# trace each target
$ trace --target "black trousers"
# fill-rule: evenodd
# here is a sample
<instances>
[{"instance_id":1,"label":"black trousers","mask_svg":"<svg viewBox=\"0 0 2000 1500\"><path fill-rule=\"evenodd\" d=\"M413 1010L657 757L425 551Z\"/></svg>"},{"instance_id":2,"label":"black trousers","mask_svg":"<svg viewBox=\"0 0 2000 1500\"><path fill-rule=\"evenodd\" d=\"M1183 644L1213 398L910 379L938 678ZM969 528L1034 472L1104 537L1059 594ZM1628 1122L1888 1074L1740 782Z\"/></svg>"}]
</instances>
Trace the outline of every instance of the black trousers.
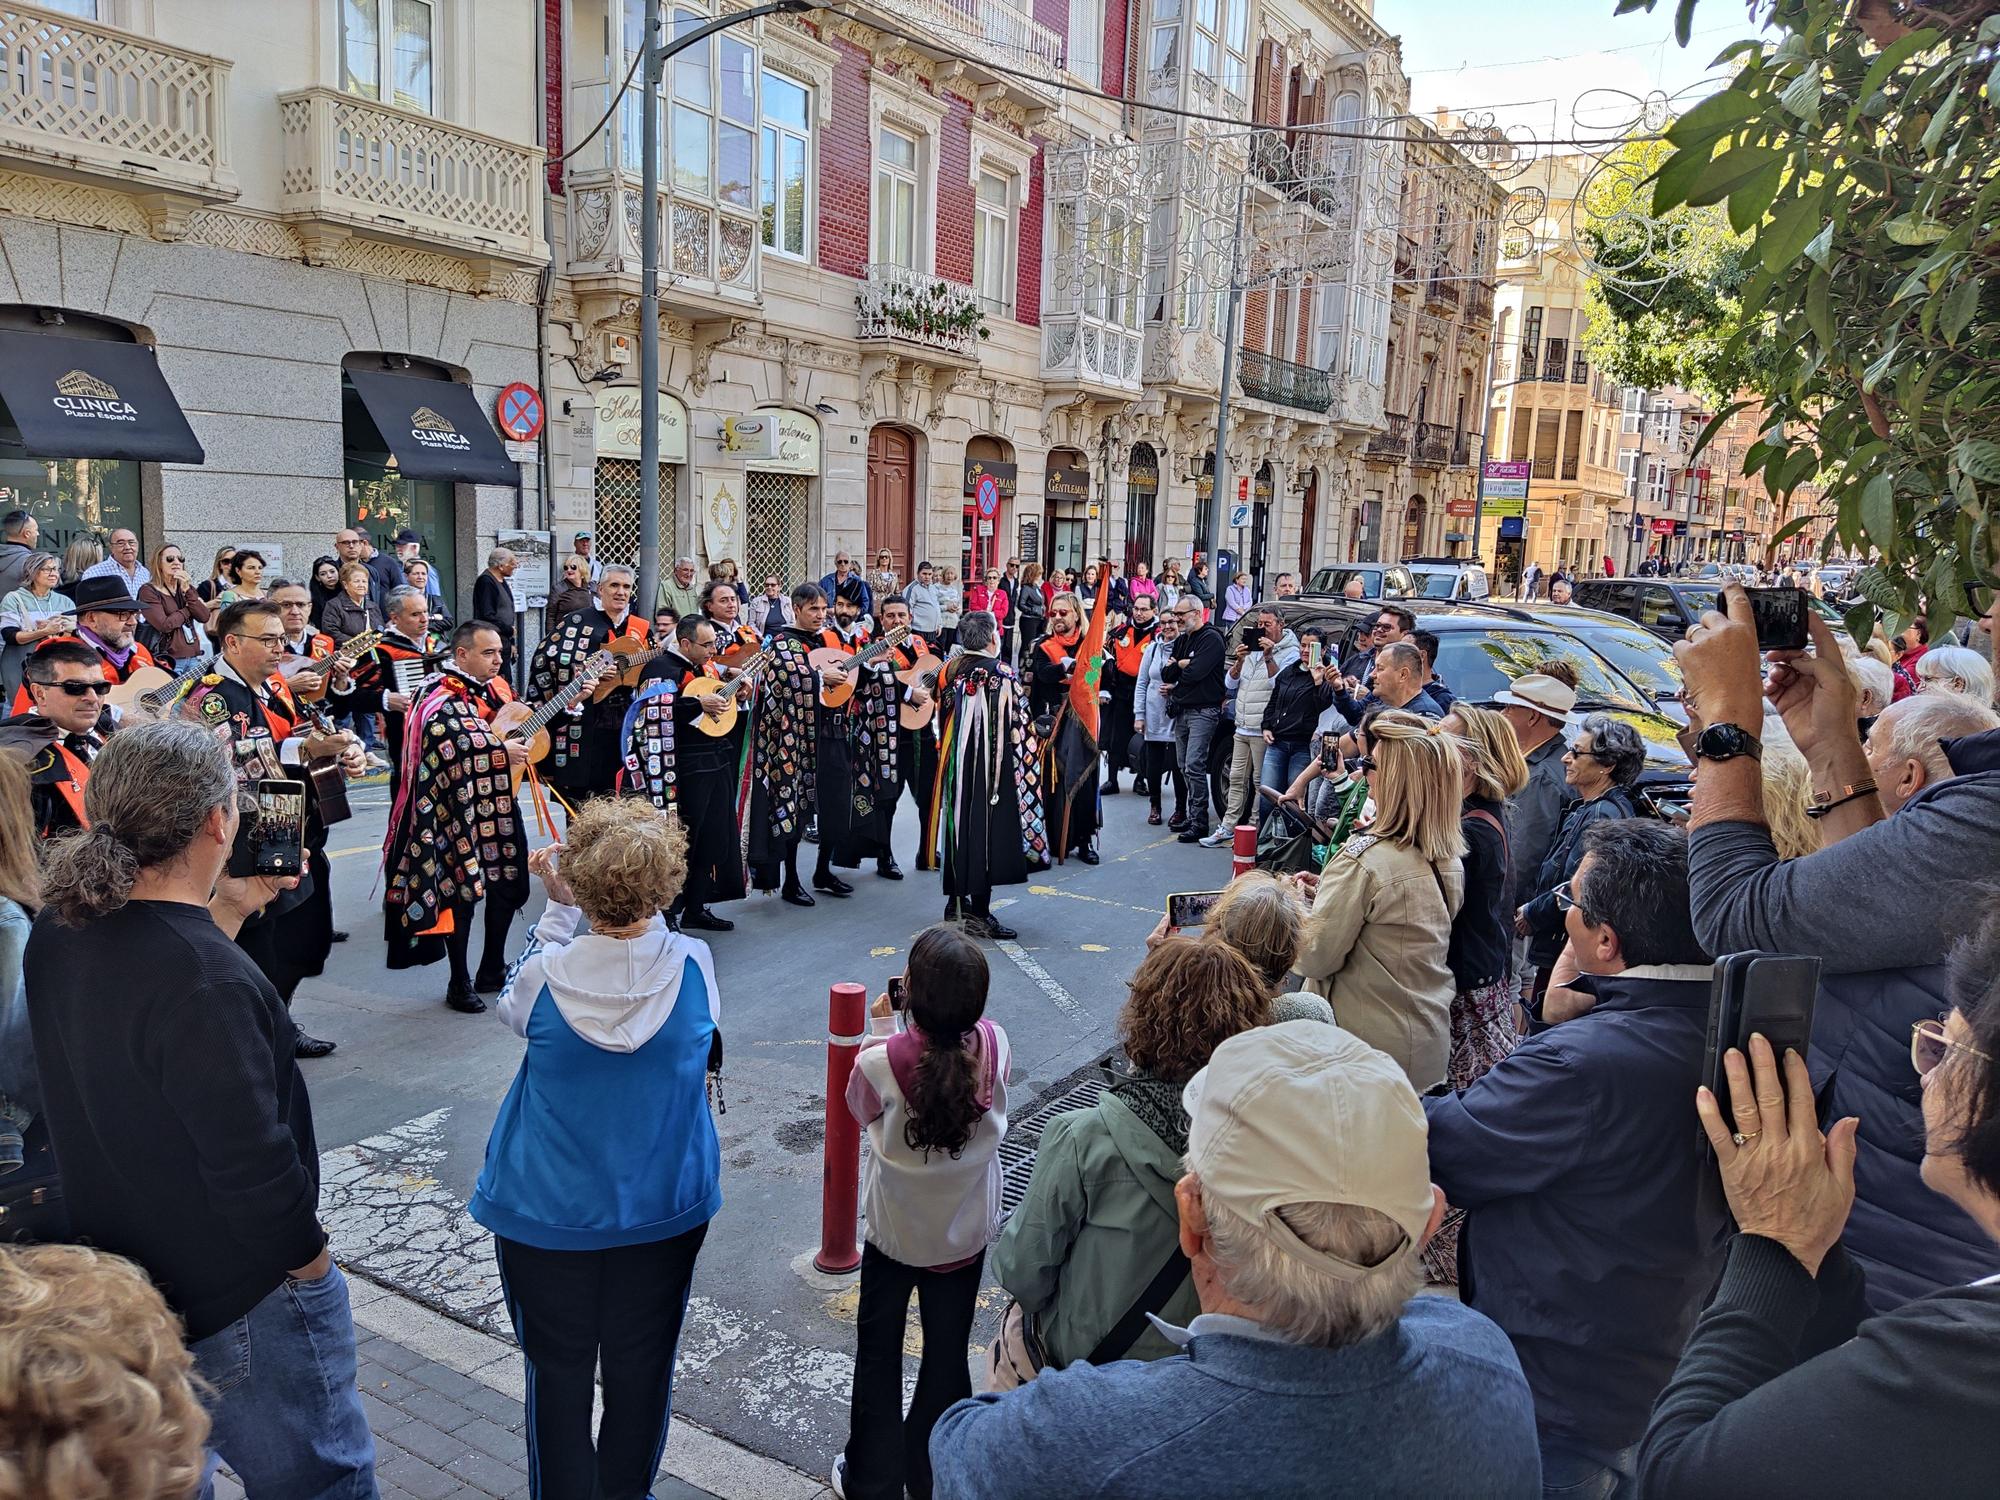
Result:
<instances>
[{"instance_id":1,"label":"black trousers","mask_svg":"<svg viewBox=\"0 0 2000 1500\"><path fill-rule=\"evenodd\" d=\"M1160 811L1163 791L1170 780L1174 794L1174 808L1177 813L1185 810L1187 799L1186 782L1177 759L1176 746L1172 740L1158 741L1147 740L1144 745L1143 773L1149 784L1151 810Z\"/></svg>"},{"instance_id":2,"label":"black trousers","mask_svg":"<svg viewBox=\"0 0 2000 1500\"><path fill-rule=\"evenodd\" d=\"M644 1500L658 1470L668 1431L673 1366L695 1262L707 1231L705 1224L669 1240L597 1251L551 1251L496 1237L497 1258L509 1314L527 1363L527 1442L531 1492L536 1500ZM590 1428L594 1380L602 1369L603 1415L593 1444Z\"/></svg>"},{"instance_id":3,"label":"black trousers","mask_svg":"<svg viewBox=\"0 0 2000 1500\"><path fill-rule=\"evenodd\" d=\"M845 1485L848 1500L900 1500L906 1490L918 1500L931 1500L933 1477L927 1449L935 1423L952 1404L971 1395L967 1350L982 1275L983 1255L958 1270L937 1272L903 1264L880 1251L871 1241L864 1245ZM907 1417L902 1410L903 1340L911 1291L917 1294L923 1349L918 1380Z\"/></svg>"},{"instance_id":4,"label":"black trousers","mask_svg":"<svg viewBox=\"0 0 2000 1500\"><path fill-rule=\"evenodd\" d=\"M444 937L452 984L469 986L473 978L468 966L474 912L481 905L484 909L484 941L479 968L481 974L490 977L504 974L507 965L506 954L509 929L519 906L489 895L482 903L460 902L453 905L453 930Z\"/></svg>"}]
</instances>

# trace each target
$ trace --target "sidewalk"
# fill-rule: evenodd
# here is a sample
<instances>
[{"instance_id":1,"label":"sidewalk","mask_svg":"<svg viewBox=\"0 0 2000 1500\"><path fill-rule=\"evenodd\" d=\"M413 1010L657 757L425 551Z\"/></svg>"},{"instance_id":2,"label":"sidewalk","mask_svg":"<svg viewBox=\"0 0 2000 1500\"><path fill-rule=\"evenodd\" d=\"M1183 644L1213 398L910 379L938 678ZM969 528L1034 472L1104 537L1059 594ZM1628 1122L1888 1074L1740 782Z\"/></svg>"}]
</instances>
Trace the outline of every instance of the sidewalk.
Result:
<instances>
[{"instance_id":1,"label":"sidewalk","mask_svg":"<svg viewBox=\"0 0 2000 1500\"><path fill-rule=\"evenodd\" d=\"M511 1500L529 1495L524 1428L525 1364L514 1345L453 1321L386 1287L349 1273L358 1346L358 1384L377 1442L377 1479L383 1500ZM829 1500L825 1482L742 1448L675 1416L654 1495L657 1500ZM240 1500L242 1491L224 1469L216 1484L217 1500Z\"/></svg>"}]
</instances>

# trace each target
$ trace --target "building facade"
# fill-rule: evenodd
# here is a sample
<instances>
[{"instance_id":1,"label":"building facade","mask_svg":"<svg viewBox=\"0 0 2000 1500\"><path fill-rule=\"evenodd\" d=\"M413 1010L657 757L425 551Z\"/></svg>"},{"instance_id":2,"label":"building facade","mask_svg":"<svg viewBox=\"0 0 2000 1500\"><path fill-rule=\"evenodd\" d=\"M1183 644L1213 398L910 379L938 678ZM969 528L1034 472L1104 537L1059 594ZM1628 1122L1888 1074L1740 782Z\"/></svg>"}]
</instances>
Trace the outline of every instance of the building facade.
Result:
<instances>
[{"instance_id":1,"label":"building facade","mask_svg":"<svg viewBox=\"0 0 2000 1500\"><path fill-rule=\"evenodd\" d=\"M1712 442L1699 456L1692 450L1712 414L1700 397L1674 387L1654 391L1627 387L1620 392L1619 459L1624 501L1613 517L1613 536L1624 544L1619 559L1621 571L1634 571L1647 556L1666 568L1715 558L1722 526L1723 466L1727 455Z\"/></svg>"},{"instance_id":2,"label":"building facade","mask_svg":"<svg viewBox=\"0 0 2000 1500\"><path fill-rule=\"evenodd\" d=\"M35 510L45 548L122 525L138 531L145 552L171 536L198 575L222 543L262 549L273 569L301 575L343 524L359 523L384 546L403 525L417 529L446 584L468 592L481 539L532 517L539 478L533 446L504 450L487 414L504 384L537 381L538 276L546 261L541 195L539 6L532 0L405 0L393 7L278 0L254 9L216 1L74 0L54 8L0 3L0 373L0 507ZM117 392L115 422L90 421L62 403L70 387Z\"/></svg>"}]
</instances>

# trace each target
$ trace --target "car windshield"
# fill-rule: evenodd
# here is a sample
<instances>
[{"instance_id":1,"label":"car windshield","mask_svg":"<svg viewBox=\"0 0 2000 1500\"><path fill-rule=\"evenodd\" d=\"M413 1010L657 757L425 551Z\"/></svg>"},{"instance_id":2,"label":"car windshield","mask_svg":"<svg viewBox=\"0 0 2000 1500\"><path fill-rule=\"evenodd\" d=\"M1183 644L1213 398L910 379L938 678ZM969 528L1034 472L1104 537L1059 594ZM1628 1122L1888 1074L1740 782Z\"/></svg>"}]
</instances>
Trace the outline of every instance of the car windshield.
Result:
<instances>
[{"instance_id":1,"label":"car windshield","mask_svg":"<svg viewBox=\"0 0 2000 1500\"><path fill-rule=\"evenodd\" d=\"M1448 600L1454 597L1459 575L1454 572L1434 572L1413 568L1412 575L1417 586L1417 597Z\"/></svg>"},{"instance_id":2,"label":"car windshield","mask_svg":"<svg viewBox=\"0 0 2000 1500\"><path fill-rule=\"evenodd\" d=\"M1613 708L1651 714L1653 708L1590 647L1579 640L1517 628L1441 632L1436 671L1457 696L1475 703L1489 702L1516 678L1530 672L1540 662L1551 658L1568 660L1577 672L1578 707L1588 709Z\"/></svg>"},{"instance_id":3,"label":"car windshield","mask_svg":"<svg viewBox=\"0 0 2000 1500\"><path fill-rule=\"evenodd\" d=\"M1321 568L1313 574L1310 586L1310 592L1338 594L1342 592L1349 579L1359 577L1364 584L1364 597L1376 598L1381 596L1383 573L1380 568L1344 566Z\"/></svg>"},{"instance_id":4,"label":"car windshield","mask_svg":"<svg viewBox=\"0 0 2000 1500\"><path fill-rule=\"evenodd\" d=\"M1587 641L1624 673L1657 698L1679 699L1683 692L1684 680L1671 646L1653 632L1635 627L1594 623L1576 627Z\"/></svg>"}]
</instances>

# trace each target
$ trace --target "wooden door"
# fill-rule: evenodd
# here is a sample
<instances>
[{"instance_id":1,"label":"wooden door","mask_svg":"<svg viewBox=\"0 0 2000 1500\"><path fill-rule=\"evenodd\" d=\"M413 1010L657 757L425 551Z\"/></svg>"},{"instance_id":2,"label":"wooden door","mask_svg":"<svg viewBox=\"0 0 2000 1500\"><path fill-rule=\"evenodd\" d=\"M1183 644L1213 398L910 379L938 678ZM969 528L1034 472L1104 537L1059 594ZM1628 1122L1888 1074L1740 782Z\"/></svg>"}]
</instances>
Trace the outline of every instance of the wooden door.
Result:
<instances>
[{"instance_id":1,"label":"wooden door","mask_svg":"<svg viewBox=\"0 0 2000 1500\"><path fill-rule=\"evenodd\" d=\"M914 441L910 435L893 427L879 426L871 431L868 450L867 549L870 568L877 550L890 548L898 574L910 571L914 533Z\"/></svg>"},{"instance_id":2,"label":"wooden door","mask_svg":"<svg viewBox=\"0 0 2000 1500\"><path fill-rule=\"evenodd\" d=\"M1302 496L1299 566L1301 585L1311 578L1315 562L1315 535L1317 514L1317 473L1309 474Z\"/></svg>"}]
</instances>

